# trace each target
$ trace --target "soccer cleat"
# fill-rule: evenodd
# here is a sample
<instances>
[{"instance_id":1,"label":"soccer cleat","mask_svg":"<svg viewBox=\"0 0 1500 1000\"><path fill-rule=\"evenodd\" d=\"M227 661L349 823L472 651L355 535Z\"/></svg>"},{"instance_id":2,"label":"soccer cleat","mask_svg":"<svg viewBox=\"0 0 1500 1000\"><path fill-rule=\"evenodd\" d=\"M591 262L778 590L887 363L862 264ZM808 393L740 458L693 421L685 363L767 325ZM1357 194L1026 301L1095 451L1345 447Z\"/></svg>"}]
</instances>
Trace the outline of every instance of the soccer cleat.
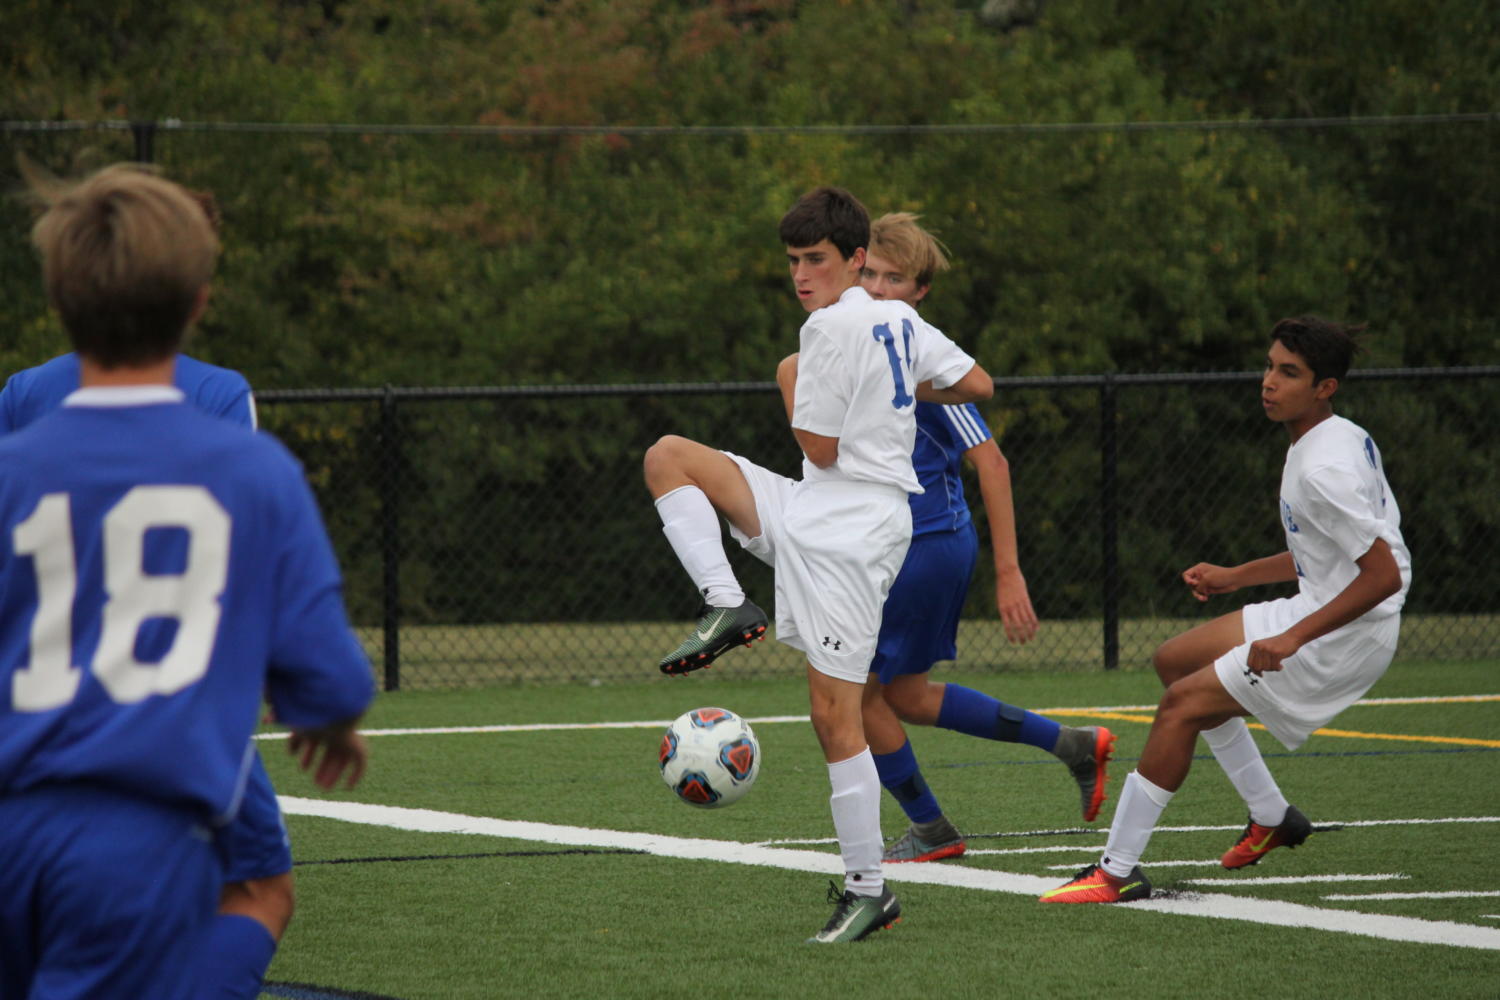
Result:
<instances>
[{"instance_id":1,"label":"soccer cleat","mask_svg":"<svg viewBox=\"0 0 1500 1000\"><path fill-rule=\"evenodd\" d=\"M660 661L659 667L664 674L679 675L708 666L719 656L736 645L746 645L764 637L768 623L765 613L747 598L740 606L732 608L720 608L704 605L699 611L694 630L679 646Z\"/></svg>"},{"instance_id":2,"label":"soccer cleat","mask_svg":"<svg viewBox=\"0 0 1500 1000\"><path fill-rule=\"evenodd\" d=\"M1068 767L1080 789L1083 819L1089 823L1095 820L1106 797L1107 777L1106 764L1111 760L1116 740L1115 736L1108 728L1091 726L1078 728L1064 727L1054 752Z\"/></svg>"},{"instance_id":3,"label":"soccer cleat","mask_svg":"<svg viewBox=\"0 0 1500 1000\"><path fill-rule=\"evenodd\" d=\"M901 906L889 887L884 885L880 896L859 896L850 891L840 892L836 884L830 881L827 901L837 904L833 916L819 933L807 939L807 943L841 943L858 941L883 928L888 928L900 920Z\"/></svg>"},{"instance_id":4,"label":"soccer cleat","mask_svg":"<svg viewBox=\"0 0 1500 1000\"><path fill-rule=\"evenodd\" d=\"M1255 864L1272 849L1284 846L1292 849L1305 842L1312 831L1311 822L1295 807L1289 805L1282 823L1274 827L1263 826L1250 820L1239 841L1222 856L1221 863L1225 869L1236 869Z\"/></svg>"},{"instance_id":5,"label":"soccer cleat","mask_svg":"<svg viewBox=\"0 0 1500 1000\"><path fill-rule=\"evenodd\" d=\"M945 816L930 823L912 824L904 834L886 847L883 857L883 862L916 862L933 861L962 855L966 849L966 844L961 834Z\"/></svg>"},{"instance_id":6,"label":"soccer cleat","mask_svg":"<svg viewBox=\"0 0 1500 1000\"><path fill-rule=\"evenodd\" d=\"M1127 902L1149 898L1152 890L1150 883L1138 865L1134 867L1126 878L1117 878L1096 864L1083 869L1069 882L1064 885L1044 892L1038 899L1044 903L1108 903Z\"/></svg>"}]
</instances>

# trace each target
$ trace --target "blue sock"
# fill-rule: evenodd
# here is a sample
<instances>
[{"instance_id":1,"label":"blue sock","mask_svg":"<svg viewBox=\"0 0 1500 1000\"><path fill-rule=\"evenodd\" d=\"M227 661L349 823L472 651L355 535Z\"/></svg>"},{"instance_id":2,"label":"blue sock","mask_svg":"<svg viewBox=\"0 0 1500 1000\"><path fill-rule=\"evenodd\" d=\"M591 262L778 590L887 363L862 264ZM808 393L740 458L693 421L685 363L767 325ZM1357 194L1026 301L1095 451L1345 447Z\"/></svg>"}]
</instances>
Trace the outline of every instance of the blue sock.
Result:
<instances>
[{"instance_id":1,"label":"blue sock","mask_svg":"<svg viewBox=\"0 0 1500 1000\"><path fill-rule=\"evenodd\" d=\"M990 740L1028 744L1050 752L1056 745L1061 726L1053 720L999 701L985 694L950 682L945 685L945 693L936 724L940 727Z\"/></svg>"},{"instance_id":2,"label":"blue sock","mask_svg":"<svg viewBox=\"0 0 1500 1000\"><path fill-rule=\"evenodd\" d=\"M215 917L198 949L198 997L220 1000L253 1000L260 995L263 978L277 947L275 939L266 927L256 919L238 914L220 914Z\"/></svg>"},{"instance_id":3,"label":"blue sock","mask_svg":"<svg viewBox=\"0 0 1500 1000\"><path fill-rule=\"evenodd\" d=\"M910 820L915 823L928 822L939 818L943 813L922 775L909 740L898 750L888 754L872 754L881 784L890 791Z\"/></svg>"}]
</instances>

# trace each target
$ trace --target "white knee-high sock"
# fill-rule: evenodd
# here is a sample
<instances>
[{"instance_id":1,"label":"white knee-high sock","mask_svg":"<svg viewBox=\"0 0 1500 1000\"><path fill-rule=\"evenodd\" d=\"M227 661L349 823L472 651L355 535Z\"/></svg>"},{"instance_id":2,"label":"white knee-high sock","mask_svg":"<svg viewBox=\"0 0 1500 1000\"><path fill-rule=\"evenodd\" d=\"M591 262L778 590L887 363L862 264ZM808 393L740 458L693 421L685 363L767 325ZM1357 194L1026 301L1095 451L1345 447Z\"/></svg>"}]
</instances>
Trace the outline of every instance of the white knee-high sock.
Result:
<instances>
[{"instance_id":1,"label":"white knee-high sock","mask_svg":"<svg viewBox=\"0 0 1500 1000\"><path fill-rule=\"evenodd\" d=\"M1225 773L1246 804L1253 822L1266 826L1277 826L1285 819L1288 803L1271 774L1243 718L1236 717L1214 729L1203 731L1202 735Z\"/></svg>"},{"instance_id":2,"label":"white knee-high sock","mask_svg":"<svg viewBox=\"0 0 1500 1000\"><path fill-rule=\"evenodd\" d=\"M832 789L830 805L846 875L845 888L859 895L879 895L884 887L881 866L883 850L879 820L881 786L871 752L867 746L859 755L827 765Z\"/></svg>"},{"instance_id":3,"label":"white knee-high sock","mask_svg":"<svg viewBox=\"0 0 1500 1000\"><path fill-rule=\"evenodd\" d=\"M1113 819L1101 865L1106 872L1117 877L1125 877L1138 864L1161 814L1175 793L1161 788L1143 777L1133 770L1126 778Z\"/></svg>"},{"instance_id":4,"label":"white knee-high sock","mask_svg":"<svg viewBox=\"0 0 1500 1000\"><path fill-rule=\"evenodd\" d=\"M719 516L706 496L697 486L688 485L669 492L655 501L665 534L680 562L708 604L717 607L736 607L744 602L745 596L725 554Z\"/></svg>"}]
</instances>

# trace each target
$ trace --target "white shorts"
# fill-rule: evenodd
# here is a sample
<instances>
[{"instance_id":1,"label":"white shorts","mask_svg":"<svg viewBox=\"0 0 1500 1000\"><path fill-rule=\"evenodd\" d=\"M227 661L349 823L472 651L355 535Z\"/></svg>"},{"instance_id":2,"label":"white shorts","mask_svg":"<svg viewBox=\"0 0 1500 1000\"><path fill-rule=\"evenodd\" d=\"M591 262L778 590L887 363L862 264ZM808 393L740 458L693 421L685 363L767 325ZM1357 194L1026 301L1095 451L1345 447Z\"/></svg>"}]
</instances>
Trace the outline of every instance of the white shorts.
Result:
<instances>
[{"instance_id":1,"label":"white shorts","mask_svg":"<svg viewBox=\"0 0 1500 1000\"><path fill-rule=\"evenodd\" d=\"M1400 614L1375 620L1359 619L1301 647L1296 654L1284 660L1282 670L1254 675L1247 667L1250 642L1281 633L1316 609L1300 595L1243 607L1244 642L1215 661L1214 669L1228 693L1291 751L1301 746L1309 735L1362 697L1384 673L1393 658L1399 634Z\"/></svg>"},{"instance_id":2,"label":"white shorts","mask_svg":"<svg viewBox=\"0 0 1500 1000\"><path fill-rule=\"evenodd\" d=\"M864 685L876 647L885 598L904 560L911 536L909 495L899 487L863 482L806 482L789 479L726 451L742 470L754 496L762 534L751 539L730 525L730 533L746 550L772 566L775 572L775 628L778 641L804 652L813 668L824 674Z\"/></svg>"}]
</instances>

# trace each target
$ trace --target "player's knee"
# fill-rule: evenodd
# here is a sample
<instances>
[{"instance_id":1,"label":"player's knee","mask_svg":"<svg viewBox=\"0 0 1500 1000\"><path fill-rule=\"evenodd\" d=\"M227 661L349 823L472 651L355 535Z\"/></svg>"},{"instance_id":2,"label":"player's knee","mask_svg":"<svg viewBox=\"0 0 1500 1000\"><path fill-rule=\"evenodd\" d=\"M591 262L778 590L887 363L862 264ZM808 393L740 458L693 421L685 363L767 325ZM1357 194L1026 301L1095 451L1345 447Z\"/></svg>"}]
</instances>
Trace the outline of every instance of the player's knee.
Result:
<instances>
[{"instance_id":1,"label":"player's knee","mask_svg":"<svg viewBox=\"0 0 1500 1000\"><path fill-rule=\"evenodd\" d=\"M1168 687L1176 681L1193 672L1201 665L1189 663L1186 659L1179 643L1174 640L1168 640L1156 649L1152 657L1152 664L1163 686Z\"/></svg>"},{"instance_id":2,"label":"player's knee","mask_svg":"<svg viewBox=\"0 0 1500 1000\"><path fill-rule=\"evenodd\" d=\"M885 701L903 723L924 724L922 717L923 702L919 692L900 687L890 686L885 691Z\"/></svg>"},{"instance_id":3,"label":"player's knee","mask_svg":"<svg viewBox=\"0 0 1500 1000\"><path fill-rule=\"evenodd\" d=\"M1204 695L1202 687L1183 678L1169 684L1159 704L1156 715L1156 725L1199 731L1208 727L1205 722L1214 710Z\"/></svg>"},{"instance_id":4,"label":"player's knee","mask_svg":"<svg viewBox=\"0 0 1500 1000\"><path fill-rule=\"evenodd\" d=\"M1156 721L1167 724L1178 724L1183 720L1186 708L1190 701L1190 697L1183 689L1182 685L1173 681L1167 683L1166 689L1159 703L1156 714Z\"/></svg>"},{"instance_id":5,"label":"player's knee","mask_svg":"<svg viewBox=\"0 0 1500 1000\"><path fill-rule=\"evenodd\" d=\"M646 450L643 461L643 473L646 485L654 491L666 484L675 483L685 476L687 448L693 443L688 439L677 435L664 435Z\"/></svg>"}]
</instances>

